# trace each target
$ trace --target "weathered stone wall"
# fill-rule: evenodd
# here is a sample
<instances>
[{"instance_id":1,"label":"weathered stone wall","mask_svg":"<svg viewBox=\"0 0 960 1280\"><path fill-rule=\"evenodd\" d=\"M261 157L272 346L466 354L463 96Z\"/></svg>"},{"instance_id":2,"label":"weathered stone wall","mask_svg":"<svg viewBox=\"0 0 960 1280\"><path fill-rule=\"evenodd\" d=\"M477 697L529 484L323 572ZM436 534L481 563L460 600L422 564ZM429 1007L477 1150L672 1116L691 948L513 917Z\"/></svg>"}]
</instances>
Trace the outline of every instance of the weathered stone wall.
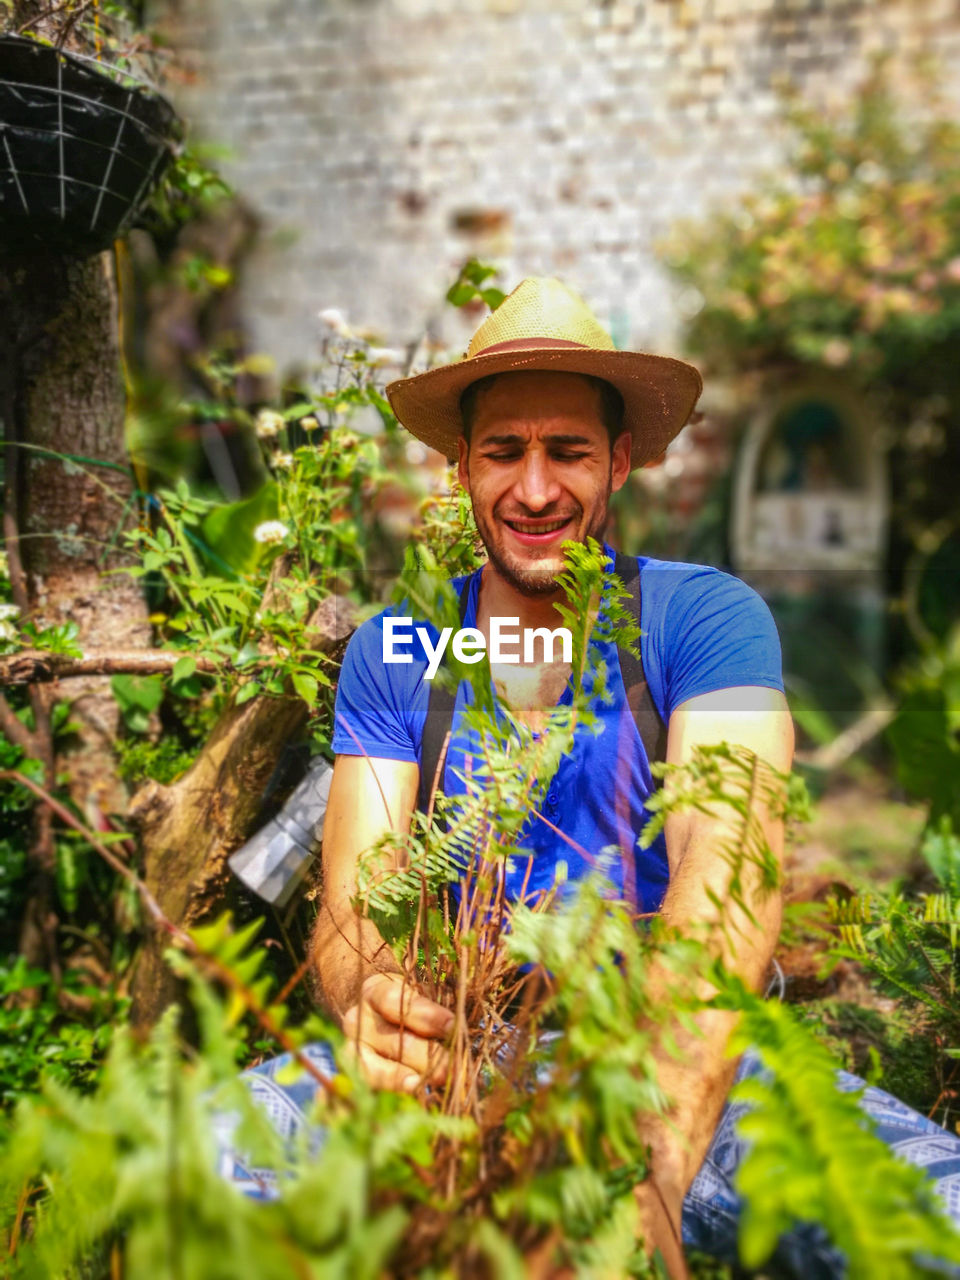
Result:
<instances>
[{"instance_id":1,"label":"weathered stone wall","mask_svg":"<svg viewBox=\"0 0 960 1280\"><path fill-rule=\"evenodd\" d=\"M395 345L428 330L458 344L477 321L453 315L441 300L458 263L474 250L502 262L510 286L528 273L559 273L584 293L623 343L663 349L673 343L684 303L658 263L654 246L679 218L702 215L776 165L782 152L776 83L786 77L824 104L851 96L878 51L890 51L901 68L926 51L939 60L948 92L960 67L960 8L955 0L167 0L175 43L196 68L196 79L180 91L180 104L203 135L232 149L225 171L262 219L265 235L245 278L246 311L256 345L286 364L311 358L320 308L336 306Z\"/></svg>"}]
</instances>

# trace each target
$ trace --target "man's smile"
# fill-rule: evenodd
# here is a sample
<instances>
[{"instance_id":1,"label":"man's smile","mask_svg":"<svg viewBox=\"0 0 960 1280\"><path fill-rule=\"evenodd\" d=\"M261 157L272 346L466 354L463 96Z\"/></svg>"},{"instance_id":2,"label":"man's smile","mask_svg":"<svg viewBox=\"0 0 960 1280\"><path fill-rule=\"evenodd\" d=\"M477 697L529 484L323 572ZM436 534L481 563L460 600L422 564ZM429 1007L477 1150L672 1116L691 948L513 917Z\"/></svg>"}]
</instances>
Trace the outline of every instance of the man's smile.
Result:
<instances>
[{"instance_id":1,"label":"man's smile","mask_svg":"<svg viewBox=\"0 0 960 1280\"><path fill-rule=\"evenodd\" d=\"M545 519L517 518L512 519L501 517L502 521L520 541L529 545L537 545L553 541L557 534L571 526L575 518L573 514Z\"/></svg>"}]
</instances>

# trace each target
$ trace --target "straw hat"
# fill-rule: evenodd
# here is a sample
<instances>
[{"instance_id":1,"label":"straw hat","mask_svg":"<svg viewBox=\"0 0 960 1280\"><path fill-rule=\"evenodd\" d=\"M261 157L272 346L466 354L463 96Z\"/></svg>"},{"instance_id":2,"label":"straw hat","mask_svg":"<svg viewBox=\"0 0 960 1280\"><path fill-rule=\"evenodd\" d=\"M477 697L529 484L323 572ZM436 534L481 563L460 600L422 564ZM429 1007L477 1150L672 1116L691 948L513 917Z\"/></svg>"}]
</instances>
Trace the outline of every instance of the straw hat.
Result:
<instances>
[{"instance_id":1,"label":"straw hat","mask_svg":"<svg viewBox=\"0 0 960 1280\"><path fill-rule=\"evenodd\" d=\"M476 331L462 360L387 385L387 394L396 417L415 437L453 459L462 430L459 401L467 385L490 374L521 370L544 370L589 374L610 382L622 395L625 407L624 428L632 434L631 467L636 467L659 456L689 418L703 387L700 375L694 367L674 358L615 350L612 339L580 297L557 279L532 277L524 279Z\"/></svg>"}]
</instances>

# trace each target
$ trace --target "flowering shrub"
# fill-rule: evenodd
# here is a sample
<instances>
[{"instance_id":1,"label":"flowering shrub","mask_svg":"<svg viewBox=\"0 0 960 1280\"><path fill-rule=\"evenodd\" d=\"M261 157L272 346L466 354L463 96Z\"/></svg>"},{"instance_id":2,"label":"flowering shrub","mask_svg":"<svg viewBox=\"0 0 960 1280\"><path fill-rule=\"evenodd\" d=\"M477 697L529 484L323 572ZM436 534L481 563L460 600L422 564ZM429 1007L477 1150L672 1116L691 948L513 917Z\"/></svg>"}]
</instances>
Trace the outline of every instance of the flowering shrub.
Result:
<instances>
[{"instance_id":1,"label":"flowering shrub","mask_svg":"<svg viewBox=\"0 0 960 1280\"><path fill-rule=\"evenodd\" d=\"M743 198L732 211L701 226L681 228L666 250L669 264L688 287L687 310L696 312L688 331L692 347L719 362L756 365L783 359L850 369L864 378L892 377L908 367L915 352L949 343L960 329L960 128L951 120L934 116L908 127L900 122L881 66L862 89L852 120L793 104L787 116L796 134L787 177Z\"/></svg>"}]
</instances>

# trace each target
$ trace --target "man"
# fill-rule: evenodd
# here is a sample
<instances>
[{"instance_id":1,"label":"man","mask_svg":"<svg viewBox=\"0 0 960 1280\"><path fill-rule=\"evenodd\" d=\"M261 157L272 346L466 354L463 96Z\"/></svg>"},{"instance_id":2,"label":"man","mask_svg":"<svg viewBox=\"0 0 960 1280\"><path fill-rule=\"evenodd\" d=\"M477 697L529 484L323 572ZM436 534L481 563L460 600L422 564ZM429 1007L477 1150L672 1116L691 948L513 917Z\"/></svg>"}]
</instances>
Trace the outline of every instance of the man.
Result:
<instances>
[{"instance_id":1,"label":"man","mask_svg":"<svg viewBox=\"0 0 960 1280\"><path fill-rule=\"evenodd\" d=\"M582 302L556 280L525 280L477 331L465 360L391 385L387 390L398 417L421 440L459 458L459 478L470 499L489 561L469 582L464 621L489 639L492 618L518 618L520 629L555 626L562 541L604 537L610 495L624 485L631 469L656 458L688 419L702 388L698 372L680 361L614 350L609 337ZM341 1020L369 1080L379 1087L410 1090L444 1079L451 1012L410 990L373 924L355 912L358 858L387 830L408 827L422 785L423 733L429 697L424 653L401 665L383 664L383 616L365 624L350 643L339 684L334 749L338 753L323 836L324 896L312 953L324 999ZM728 740L748 748L779 771L790 769L794 734L782 690L776 634L766 608L748 587L713 569L640 563L642 658L652 700L666 730L665 760L687 762L697 746ZM561 767L567 778L547 794L554 820L530 830L534 888L548 887L558 858L572 859L556 828L590 851L619 844L638 904L689 930L717 925L717 902L727 900L731 869L717 850L729 832L725 818L692 813L670 819L663 843L640 855L635 848L652 782L647 749L635 728L622 679L617 681L603 733L578 744ZM654 1175L637 1190L646 1234L683 1274L679 1248L681 1205L708 1147L736 1066L725 1055L730 1015L702 1014L695 1058L662 1060L661 1082L673 1102L668 1122L648 1126ZM728 930L714 929L716 949L732 971L756 988L769 965L780 925L780 900L747 883L751 917L728 903ZM564 663L491 663L498 695L533 728L563 695L571 671ZM758 814L776 856L782 850L782 829L768 814ZM454 748L444 767L443 791L457 791ZM616 790L626 793L624 805L609 803ZM453 714L454 739L462 696Z\"/></svg>"},{"instance_id":2,"label":"man","mask_svg":"<svg viewBox=\"0 0 960 1280\"><path fill-rule=\"evenodd\" d=\"M650 759L687 762L699 744L737 742L782 772L790 766L794 735L781 684L778 638L766 607L746 585L714 569L640 559L616 570L640 583L642 672L608 662L612 702L602 710L603 732L576 737L546 795L543 816L522 833L533 863L507 875L508 892L551 887L560 857L574 878L588 870L558 833L590 852L620 846L623 890L645 911L661 911L679 930L706 931L727 967L755 989L763 980L780 927L780 896L760 892L754 868L742 872L747 914L730 900L730 868L717 851L730 834L725 818L689 812L670 819L663 840L640 852L636 843L653 783ZM698 372L680 361L614 350L609 337L581 301L555 280L527 280L479 327L464 361L392 384L387 390L399 419L419 438L458 460L489 561L463 585L463 623L489 639L494 618L518 618L521 628L554 627L561 542L603 536L609 497L624 484L631 468L657 457L686 421L702 389ZM426 750L435 735L423 645L398 664L384 663L384 613L362 625L348 646L338 687L334 748L337 754L323 835L323 900L311 951L319 987L375 1086L410 1091L444 1080L452 1013L410 989L373 923L354 911L359 859L386 831L405 829L440 771L443 791L454 795L472 739L461 727L464 686L449 711L449 751L435 763ZM745 1055L738 1069L724 1054L732 1023L721 1011L702 1014L697 1038L676 1034L687 1058L661 1057L660 1080L672 1103L667 1122L646 1123L653 1173L636 1191L645 1241L660 1248L673 1277L685 1275L681 1241L735 1260L739 1201L732 1182L745 1148L736 1131L737 1108L723 1105L734 1074L758 1070L756 1055ZM860 1098L885 1142L930 1175L954 1219L960 1221L960 1140L876 1088ZM550 706L569 697L569 670L560 663L490 663L498 694L534 729ZM244 1073L247 1084L285 1137L303 1127L315 1085L309 1077L285 1084L286 1056ZM846 1264L818 1229L800 1225L782 1239L769 1274L837 1280ZM263 1196L271 1172L250 1170L232 1144L232 1127L225 1120L219 1157L222 1173L249 1194ZM316 1044L303 1051L323 1073L336 1070L328 1045ZM775 857L783 851L780 823L759 812ZM840 1089L862 1089L863 1081L838 1072ZM652 973L653 995L669 984Z\"/></svg>"}]
</instances>

